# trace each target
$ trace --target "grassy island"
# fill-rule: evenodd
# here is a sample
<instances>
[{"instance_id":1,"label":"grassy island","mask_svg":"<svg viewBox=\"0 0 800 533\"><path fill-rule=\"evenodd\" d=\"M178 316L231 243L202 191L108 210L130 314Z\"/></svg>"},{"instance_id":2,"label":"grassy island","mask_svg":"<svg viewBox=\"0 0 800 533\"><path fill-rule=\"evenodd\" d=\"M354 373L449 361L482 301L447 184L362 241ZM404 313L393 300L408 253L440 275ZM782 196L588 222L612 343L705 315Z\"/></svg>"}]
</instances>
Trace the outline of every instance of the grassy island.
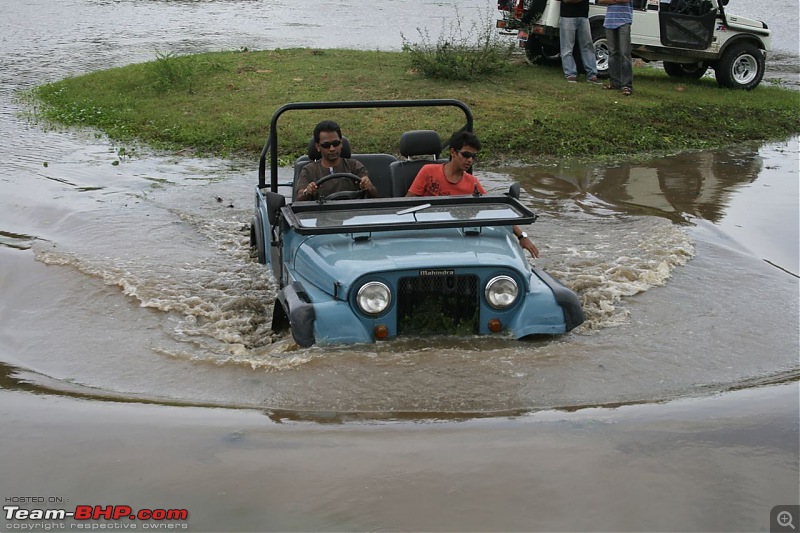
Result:
<instances>
[{"instance_id":1,"label":"grassy island","mask_svg":"<svg viewBox=\"0 0 800 533\"><path fill-rule=\"evenodd\" d=\"M589 83L566 84L559 68L532 66L519 59L510 61L502 73L477 82L428 80L411 68L404 52L298 49L264 51L235 51L186 56L158 54L154 61L77 76L36 88L33 92L40 118L61 125L97 128L122 144L141 142L164 150L191 149L201 154L257 156L266 140L270 117L279 106L294 101L455 98L466 102L474 112L476 132L484 143L484 155L491 160L531 161L546 157L613 158L645 153L656 154L720 147L748 140L781 140L800 131L800 93L764 83L751 93L719 88L712 77L696 81L668 78L659 68L635 68L635 93L631 98ZM443 136L461 124L463 118L456 112L425 110L416 111L383 109L372 112L334 111L327 115L292 113L280 121L284 161L301 153L315 123L323 118L336 119L359 152L397 152L399 132L412 129L436 129Z\"/></svg>"}]
</instances>

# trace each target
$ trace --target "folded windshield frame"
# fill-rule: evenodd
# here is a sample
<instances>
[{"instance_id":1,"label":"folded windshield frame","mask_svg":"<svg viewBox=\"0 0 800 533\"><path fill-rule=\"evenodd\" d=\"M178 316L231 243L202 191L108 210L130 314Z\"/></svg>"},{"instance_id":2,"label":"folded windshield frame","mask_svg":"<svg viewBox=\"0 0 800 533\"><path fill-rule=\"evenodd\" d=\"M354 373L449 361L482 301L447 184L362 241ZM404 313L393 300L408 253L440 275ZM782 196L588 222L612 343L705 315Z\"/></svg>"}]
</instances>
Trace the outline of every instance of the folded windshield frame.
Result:
<instances>
[{"instance_id":1,"label":"folded windshield frame","mask_svg":"<svg viewBox=\"0 0 800 533\"><path fill-rule=\"evenodd\" d=\"M534 223L536 217L532 211L514 198L504 195L485 195L477 197L414 197L375 199L368 202L361 200L344 200L321 204L314 202L297 202L282 208L282 215L288 226L301 235L394 231L408 229L424 229L522 225Z\"/></svg>"}]
</instances>

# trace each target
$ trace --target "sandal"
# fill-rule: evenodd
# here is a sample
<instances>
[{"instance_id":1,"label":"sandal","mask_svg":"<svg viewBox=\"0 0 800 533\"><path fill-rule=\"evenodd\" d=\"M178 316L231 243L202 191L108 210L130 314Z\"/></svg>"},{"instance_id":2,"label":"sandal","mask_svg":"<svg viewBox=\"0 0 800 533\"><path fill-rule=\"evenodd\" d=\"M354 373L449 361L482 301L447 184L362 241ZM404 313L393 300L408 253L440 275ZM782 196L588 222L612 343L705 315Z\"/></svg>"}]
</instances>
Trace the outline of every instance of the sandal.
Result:
<instances>
[{"instance_id":1,"label":"sandal","mask_svg":"<svg viewBox=\"0 0 800 533\"><path fill-rule=\"evenodd\" d=\"M627 86L622 88L622 94L626 96L628 96L632 95L632 88Z\"/></svg>"},{"instance_id":2,"label":"sandal","mask_svg":"<svg viewBox=\"0 0 800 533\"><path fill-rule=\"evenodd\" d=\"M605 90L619 90L620 88L621 87L611 84L607 84L603 86L604 91Z\"/></svg>"}]
</instances>

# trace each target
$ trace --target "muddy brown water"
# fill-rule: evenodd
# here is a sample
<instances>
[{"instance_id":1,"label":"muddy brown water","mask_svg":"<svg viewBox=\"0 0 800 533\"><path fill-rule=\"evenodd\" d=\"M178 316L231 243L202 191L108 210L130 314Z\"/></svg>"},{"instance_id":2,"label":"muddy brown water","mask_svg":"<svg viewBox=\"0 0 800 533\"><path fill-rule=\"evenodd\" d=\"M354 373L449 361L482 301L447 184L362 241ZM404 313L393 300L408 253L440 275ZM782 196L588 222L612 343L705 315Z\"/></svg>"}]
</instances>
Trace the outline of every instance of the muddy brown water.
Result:
<instances>
[{"instance_id":1,"label":"muddy brown water","mask_svg":"<svg viewBox=\"0 0 800 533\"><path fill-rule=\"evenodd\" d=\"M116 144L87 131L50 131L26 121L14 92L62 77L153 58L156 50L189 53L222 49L312 46L395 49L421 25L438 28L454 9L446 2L317 2L305 7L282 1L1 1L0 76L0 405L0 491L3 497L67 498L70 504L188 507L192 530L765 530L772 505L797 502L798 308L798 139L672 156L637 164L599 165L571 163L479 170L487 188L504 191L512 180L523 184L523 200L541 215L530 230L543 254L537 263L579 292L589 319L577 332L559 338L518 342L501 339L405 339L376 345L299 349L287 338L270 336L268 320L275 284L247 251L256 162L193 158L147 151L119 161ZM796 30L775 36L790 72L797 41ZM781 1L758 16L785 26ZM478 17L477 7L460 5L461 12ZM751 10L753 1L730 3ZM331 30L346 21L347 32Z\"/></svg>"}]
</instances>

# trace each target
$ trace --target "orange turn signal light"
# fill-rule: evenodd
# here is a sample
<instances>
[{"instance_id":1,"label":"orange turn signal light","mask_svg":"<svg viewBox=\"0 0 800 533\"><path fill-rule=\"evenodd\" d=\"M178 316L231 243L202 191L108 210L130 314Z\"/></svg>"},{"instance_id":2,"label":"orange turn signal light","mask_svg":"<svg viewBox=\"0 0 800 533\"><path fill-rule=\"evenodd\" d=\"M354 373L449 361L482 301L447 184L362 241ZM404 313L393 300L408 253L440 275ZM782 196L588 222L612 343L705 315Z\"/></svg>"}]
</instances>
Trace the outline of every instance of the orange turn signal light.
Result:
<instances>
[{"instance_id":1,"label":"orange turn signal light","mask_svg":"<svg viewBox=\"0 0 800 533\"><path fill-rule=\"evenodd\" d=\"M502 324L499 319L493 318L489 320L488 324L488 328L491 332L496 333L500 332L502 329Z\"/></svg>"},{"instance_id":2,"label":"orange turn signal light","mask_svg":"<svg viewBox=\"0 0 800 533\"><path fill-rule=\"evenodd\" d=\"M388 326L384 325L379 325L374 328L374 334L375 338L379 340L383 340L387 338L389 334Z\"/></svg>"}]
</instances>

